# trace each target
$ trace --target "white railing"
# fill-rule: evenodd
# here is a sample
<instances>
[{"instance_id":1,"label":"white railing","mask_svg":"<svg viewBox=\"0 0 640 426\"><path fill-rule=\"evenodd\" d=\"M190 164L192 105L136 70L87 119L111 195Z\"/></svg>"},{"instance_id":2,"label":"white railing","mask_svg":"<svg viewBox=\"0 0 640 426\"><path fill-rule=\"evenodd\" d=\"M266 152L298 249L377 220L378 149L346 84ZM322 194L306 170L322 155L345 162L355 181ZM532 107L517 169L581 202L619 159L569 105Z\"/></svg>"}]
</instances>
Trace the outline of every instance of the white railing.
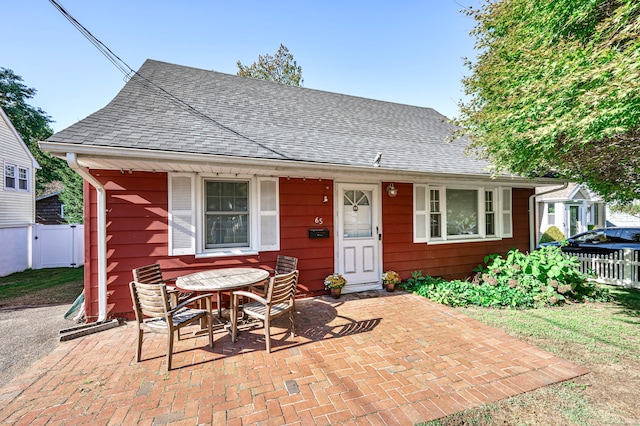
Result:
<instances>
[{"instance_id":1,"label":"white railing","mask_svg":"<svg viewBox=\"0 0 640 426\"><path fill-rule=\"evenodd\" d=\"M572 254L580 259L580 265L582 272L596 274L595 281L606 284L622 286L629 288L640 288L640 251L629 249L623 249L608 255L590 254Z\"/></svg>"}]
</instances>

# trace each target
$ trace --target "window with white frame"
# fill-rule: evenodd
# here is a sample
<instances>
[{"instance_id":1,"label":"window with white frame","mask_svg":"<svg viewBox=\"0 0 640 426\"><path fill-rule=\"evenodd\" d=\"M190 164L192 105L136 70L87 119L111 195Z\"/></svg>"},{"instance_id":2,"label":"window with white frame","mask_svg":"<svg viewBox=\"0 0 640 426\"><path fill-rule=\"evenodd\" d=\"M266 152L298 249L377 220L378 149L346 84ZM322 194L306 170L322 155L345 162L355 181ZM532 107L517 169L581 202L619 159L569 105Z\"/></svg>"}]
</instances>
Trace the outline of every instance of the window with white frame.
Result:
<instances>
[{"instance_id":1,"label":"window with white frame","mask_svg":"<svg viewBox=\"0 0 640 426\"><path fill-rule=\"evenodd\" d=\"M446 198L446 236L467 236L478 235L479 231L478 196L480 191L472 189L463 189L445 188Z\"/></svg>"},{"instance_id":2,"label":"window with white frame","mask_svg":"<svg viewBox=\"0 0 640 426\"><path fill-rule=\"evenodd\" d=\"M474 239L512 237L511 188L496 188L492 189L420 185L416 184L414 188L414 242L453 241Z\"/></svg>"},{"instance_id":3,"label":"window with white frame","mask_svg":"<svg viewBox=\"0 0 640 426\"><path fill-rule=\"evenodd\" d=\"M28 172L26 168L20 168L19 166L18 171L18 189L23 191L27 191L28 189Z\"/></svg>"},{"instance_id":4,"label":"window with white frame","mask_svg":"<svg viewBox=\"0 0 640 426\"><path fill-rule=\"evenodd\" d=\"M440 190L436 189L432 189L430 192L429 202L430 208L430 236L433 237L438 238L442 237L442 215L440 199Z\"/></svg>"},{"instance_id":5,"label":"window with white frame","mask_svg":"<svg viewBox=\"0 0 640 426\"><path fill-rule=\"evenodd\" d=\"M10 189L22 191L29 191L30 187L29 182L29 169L10 164L5 164L5 189Z\"/></svg>"},{"instance_id":6,"label":"window with white frame","mask_svg":"<svg viewBox=\"0 0 640 426\"><path fill-rule=\"evenodd\" d=\"M279 249L278 178L233 178L233 179L198 177L192 174L176 174L169 175L169 255L195 254L204 256L211 255L239 255Z\"/></svg>"},{"instance_id":7,"label":"window with white frame","mask_svg":"<svg viewBox=\"0 0 640 426\"><path fill-rule=\"evenodd\" d=\"M547 223L550 225L555 225L555 203L547 203Z\"/></svg>"},{"instance_id":8,"label":"window with white frame","mask_svg":"<svg viewBox=\"0 0 640 426\"><path fill-rule=\"evenodd\" d=\"M495 236L496 234L495 206L495 192L485 190L485 236Z\"/></svg>"},{"instance_id":9,"label":"window with white frame","mask_svg":"<svg viewBox=\"0 0 640 426\"><path fill-rule=\"evenodd\" d=\"M205 238L205 248L236 247L246 247L250 245L249 233L250 229L249 222L249 182L219 181L205 181L205 204L204 208Z\"/></svg>"}]
</instances>

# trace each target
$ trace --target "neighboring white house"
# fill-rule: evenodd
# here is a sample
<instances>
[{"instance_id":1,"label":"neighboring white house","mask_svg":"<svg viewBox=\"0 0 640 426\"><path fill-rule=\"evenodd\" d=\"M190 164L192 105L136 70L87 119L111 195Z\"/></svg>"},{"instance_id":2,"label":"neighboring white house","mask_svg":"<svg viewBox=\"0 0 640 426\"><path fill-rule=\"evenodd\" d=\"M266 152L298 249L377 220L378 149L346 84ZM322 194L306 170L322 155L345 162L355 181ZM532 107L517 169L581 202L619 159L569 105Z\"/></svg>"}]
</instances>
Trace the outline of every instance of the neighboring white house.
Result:
<instances>
[{"instance_id":1,"label":"neighboring white house","mask_svg":"<svg viewBox=\"0 0 640 426\"><path fill-rule=\"evenodd\" d=\"M583 184L570 183L566 189L537 197L537 227L539 231L538 239L550 226L556 226L567 237L583 232L595 227L603 227L607 225L607 213L604 203L600 197L589 190Z\"/></svg>"},{"instance_id":2,"label":"neighboring white house","mask_svg":"<svg viewBox=\"0 0 640 426\"><path fill-rule=\"evenodd\" d=\"M3 177L0 188L0 276L4 276L30 268L32 264L32 227L35 222L35 172L39 165L1 107L0 109L0 158L2 163Z\"/></svg>"}]
</instances>

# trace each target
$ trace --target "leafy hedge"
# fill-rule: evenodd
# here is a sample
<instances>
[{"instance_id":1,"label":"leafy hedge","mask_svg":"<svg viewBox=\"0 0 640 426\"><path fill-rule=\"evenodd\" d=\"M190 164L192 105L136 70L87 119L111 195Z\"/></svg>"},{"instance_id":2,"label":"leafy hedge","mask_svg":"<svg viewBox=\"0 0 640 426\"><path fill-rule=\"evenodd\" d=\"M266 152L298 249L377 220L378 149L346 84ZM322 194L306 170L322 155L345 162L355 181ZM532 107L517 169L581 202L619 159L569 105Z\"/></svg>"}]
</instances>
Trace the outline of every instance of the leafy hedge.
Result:
<instances>
[{"instance_id":1,"label":"leafy hedge","mask_svg":"<svg viewBox=\"0 0 640 426\"><path fill-rule=\"evenodd\" d=\"M543 233L540 239L539 243L547 243L556 241L560 241L566 239L566 237L560 229L555 226L551 226Z\"/></svg>"},{"instance_id":2,"label":"leafy hedge","mask_svg":"<svg viewBox=\"0 0 640 426\"><path fill-rule=\"evenodd\" d=\"M436 302L452 306L465 306L472 305L488 307L533 308L548 305L561 305L567 300L580 302L585 300L598 301L609 301L610 297L607 289L599 287L596 283L587 280L587 276L579 271L577 258L562 253L559 247L547 246L526 255L514 249L504 257L493 255L485 257L486 268L480 265L473 281L447 281L441 278L425 276L419 271L413 273L412 278L402 284L402 288L428 298Z\"/></svg>"}]
</instances>

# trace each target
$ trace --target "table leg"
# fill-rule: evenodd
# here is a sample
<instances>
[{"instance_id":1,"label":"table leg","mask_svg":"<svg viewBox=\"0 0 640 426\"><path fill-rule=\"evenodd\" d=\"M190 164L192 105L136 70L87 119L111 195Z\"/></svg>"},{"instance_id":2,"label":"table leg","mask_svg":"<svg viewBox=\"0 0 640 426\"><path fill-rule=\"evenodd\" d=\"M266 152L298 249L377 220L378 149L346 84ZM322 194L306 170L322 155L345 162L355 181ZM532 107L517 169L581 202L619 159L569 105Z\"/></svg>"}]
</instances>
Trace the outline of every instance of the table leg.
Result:
<instances>
[{"instance_id":1,"label":"table leg","mask_svg":"<svg viewBox=\"0 0 640 426\"><path fill-rule=\"evenodd\" d=\"M218 317L221 318L222 318L221 298L221 291L217 291L217 299Z\"/></svg>"},{"instance_id":2,"label":"table leg","mask_svg":"<svg viewBox=\"0 0 640 426\"><path fill-rule=\"evenodd\" d=\"M237 319L238 315L237 308L234 298L233 291L230 291L230 297L231 299L230 304L231 314L230 312L231 328L231 341L233 344L236 340L237 330Z\"/></svg>"}]
</instances>

